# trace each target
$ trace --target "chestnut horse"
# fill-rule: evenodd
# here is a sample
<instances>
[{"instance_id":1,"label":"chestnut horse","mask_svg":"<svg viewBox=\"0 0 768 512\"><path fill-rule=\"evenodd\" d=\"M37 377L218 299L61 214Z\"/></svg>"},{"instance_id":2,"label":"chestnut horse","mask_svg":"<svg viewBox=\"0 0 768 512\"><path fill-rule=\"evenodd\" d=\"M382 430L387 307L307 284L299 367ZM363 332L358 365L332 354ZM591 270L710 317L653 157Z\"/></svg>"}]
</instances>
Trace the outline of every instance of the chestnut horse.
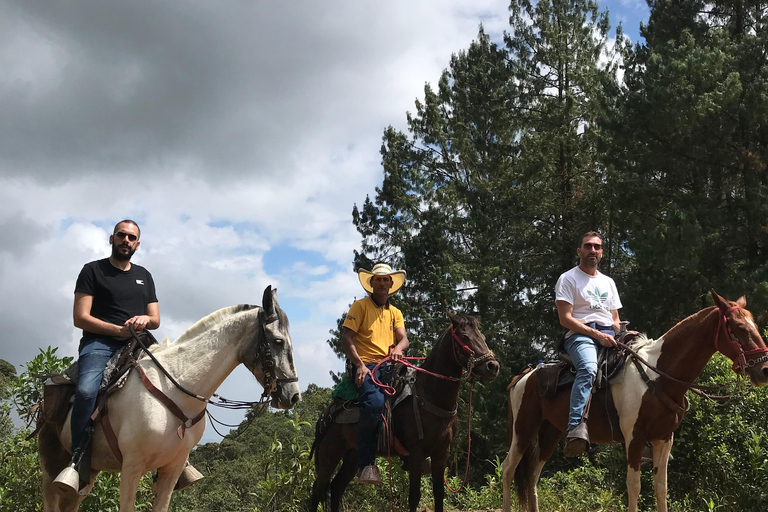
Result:
<instances>
[{"instance_id":1,"label":"chestnut horse","mask_svg":"<svg viewBox=\"0 0 768 512\"><path fill-rule=\"evenodd\" d=\"M687 406L685 393L717 350L734 361L734 371L748 375L755 387L768 384L768 351L742 296L737 302L726 301L712 290L715 305L702 310L681 321L656 341L642 340L634 345L637 355L658 369L658 373L640 364L651 383L647 384L636 365L628 361L608 386L613 399L611 406L601 407L606 402L605 389L594 394L588 421L591 442L602 444L621 442L625 445L627 471L628 512L637 512L640 483L641 451L648 441L653 447L654 485L658 512L667 512L667 464L674 432L681 422ZM509 391L510 449L503 463L503 511L510 512L510 487L514 478L521 510L538 511L536 485L545 462L550 458L566 429L569 406L570 388L560 388L552 399L540 398L538 391L538 371L531 371L514 383Z\"/></svg>"},{"instance_id":2,"label":"chestnut horse","mask_svg":"<svg viewBox=\"0 0 768 512\"><path fill-rule=\"evenodd\" d=\"M422 463L430 456L435 512L443 512L444 484L443 480L450 448L458 423L456 412L463 370L470 369L470 377L491 381L497 376L500 366L487 346L474 317L448 313L452 324L441 336L420 368L437 375L417 371L414 393L418 396L417 406L413 405L413 394L398 404L392 412L392 431L409 453L406 466L409 476L409 507L411 512L415 511L421 496ZM333 422L321 439L315 439L315 466L317 475L311 495L310 511L316 512L320 502L325 502L330 482L330 508L332 512L339 512L343 492L355 475L357 451L357 423L341 424ZM331 477L340 460L343 464L331 482ZM418 410L419 421L415 414L416 406ZM423 435L419 435L421 426Z\"/></svg>"},{"instance_id":3,"label":"chestnut horse","mask_svg":"<svg viewBox=\"0 0 768 512\"><path fill-rule=\"evenodd\" d=\"M272 397L271 407L289 409L301 398L294 366L287 317L279 306L275 290L267 286L263 296L263 307L244 305L227 307L211 314L196 323L172 343L164 342L150 349L153 356L180 385L197 394L199 398L189 396L176 387L150 358L142 357L129 373L123 385L108 397L108 415L119 454L112 447L99 423L95 432L90 483L81 493L89 492L99 471L121 472L119 512L132 512L140 477L157 468L158 475L152 512L165 512L168 508L174 486L183 470L189 454L201 438L205 429L204 400L209 399L227 376L242 362ZM57 423L41 423L39 435L39 453L43 474L44 512L72 512L78 509L84 495L62 495L52 484L58 473L70 463L71 453L69 414ZM141 372L189 418L201 417L201 421L181 420L144 386Z\"/></svg>"}]
</instances>

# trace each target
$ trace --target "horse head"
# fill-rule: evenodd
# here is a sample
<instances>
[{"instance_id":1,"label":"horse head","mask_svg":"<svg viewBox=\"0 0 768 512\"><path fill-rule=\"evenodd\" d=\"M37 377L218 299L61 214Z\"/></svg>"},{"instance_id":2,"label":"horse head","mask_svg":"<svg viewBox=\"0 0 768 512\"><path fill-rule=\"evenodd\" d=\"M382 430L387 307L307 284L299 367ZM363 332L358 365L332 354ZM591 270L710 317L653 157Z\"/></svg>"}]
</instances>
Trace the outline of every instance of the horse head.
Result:
<instances>
[{"instance_id":1,"label":"horse head","mask_svg":"<svg viewBox=\"0 0 768 512\"><path fill-rule=\"evenodd\" d=\"M746 373L754 386L763 386L768 384L768 349L754 321L752 314L746 308L746 300L744 296L740 297L736 302L726 300L712 290L710 290L720 317L717 334L715 336L715 348L734 362L733 370L740 374Z\"/></svg>"},{"instance_id":2,"label":"horse head","mask_svg":"<svg viewBox=\"0 0 768 512\"><path fill-rule=\"evenodd\" d=\"M272 290L271 285L265 289L262 301L262 307L258 315L258 328L254 340L247 348L247 353L242 356L243 363L254 375L264 388L263 398L271 396L271 404L272 408L290 409L301 399L301 395L293 358L292 344L288 329L289 325L287 316L279 306L276 289Z\"/></svg>"},{"instance_id":3,"label":"horse head","mask_svg":"<svg viewBox=\"0 0 768 512\"><path fill-rule=\"evenodd\" d=\"M456 359L470 372L472 378L477 378L481 381L492 381L499 374L500 366L495 357L486 344L485 337L479 330L479 323L477 319L471 316L454 314L447 312L452 324L450 328L455 346Z\"/></svg>"}]
</instances>

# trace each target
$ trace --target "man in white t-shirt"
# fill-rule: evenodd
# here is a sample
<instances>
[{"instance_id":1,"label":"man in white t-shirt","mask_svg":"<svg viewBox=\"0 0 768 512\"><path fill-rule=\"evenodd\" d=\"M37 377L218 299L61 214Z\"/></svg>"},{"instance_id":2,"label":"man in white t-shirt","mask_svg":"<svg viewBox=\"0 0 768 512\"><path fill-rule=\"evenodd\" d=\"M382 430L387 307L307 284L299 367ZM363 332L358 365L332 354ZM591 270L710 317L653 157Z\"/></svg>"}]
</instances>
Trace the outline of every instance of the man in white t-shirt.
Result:
<instances>
[{"instance_id":1,"label":"man in white t-shirt","mask_svg":"<svg viewBox=\"0 0 768 512\"><path fill-rule=\"evenodd\" d=\"M582 236L577 252L579 264L559 277L556 286L556 304L561 325L568 330L564 337L564 348L572 360L576 373L571 393L568 426L564 456L571 457L581 454L588 448L589 440L586 423L582 421L584 410L587 404L597 372L597 354L600 345L607 347L616 346L614 335L619 331L620 323L618 311L622 306L614 280L596 270L603 253L602 238L598 233L591 231Z\"/></svg>"}]
</instances>

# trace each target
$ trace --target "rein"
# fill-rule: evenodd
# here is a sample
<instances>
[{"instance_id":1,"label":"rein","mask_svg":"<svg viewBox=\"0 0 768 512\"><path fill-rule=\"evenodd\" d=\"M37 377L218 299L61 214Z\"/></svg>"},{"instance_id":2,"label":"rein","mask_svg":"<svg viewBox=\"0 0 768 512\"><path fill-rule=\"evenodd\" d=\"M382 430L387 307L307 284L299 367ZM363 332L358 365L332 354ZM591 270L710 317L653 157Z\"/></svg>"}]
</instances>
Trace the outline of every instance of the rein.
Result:
<instances>
[{"instance_id":1,"label":"rein","mask_svg":"<svg viewBox=\"0 0 768 512\"><path fill-rule=\"evenodd\" d=\"M732 311L741 308L736 304L720 314L715 339L715 349L721 353L718 342L720 331L725 331L732 347L738 354L732 367L733 371L743 370L747 367L751 367L760 362L768 360L768 347L758 348L747 351L744 351L738 339L733 333L728 323L726 315ZM732 395L709 395L714 391L721 389L720 387L708 386L700 386L675 378L652 365L629 346L617 340L617 345L631 354L635 360L639 361L658 375L685 387L699 396L713 401L724 402L731 399ZM765 355L747 361L747 356L754 354L763 354Z\"/></svg>"},{"instance_id":2,"label":"rein","mask_svg":"<svg viewBox=\"0 0 768 512\"><path fill-rule=\"evenodd\" d=\"M220 436L226 437L219 432L214 423L225 426L234 427L239 425L230 425L217 420L207 409L207 405L232 410L241 410L259 407L259 412L265 410L271 396L277 393L281 383L290 382L297 382L298 378L276 378L270 346L266 334L266 325L270 324L279 320L277 315L266 316L262 309L259 314L262 335L258 347L263 371L265 375L264 391L259 401L243 401L226 399L214 393L211 397L217 400L208 399L189 390L177 382L156 358L144 343L132 325L129 326L130 334L154 363L176 388L191 397L206 404L206 408L195 418L197 423L205 412L211 421L211 426ZM186 416L183 418L174 411L179 408L171 406L165 400L157 398L185 424L180 427L180 436L184 436L182 428L188 422ZM143 331L153 343L158 343L150 331ZM155 395L147 384L148 380L143 376L142 380L149 391ZM171 403L170 399L163 395Z\"/></svg>"},{"instance_id":3,"label":"rein","mask_svg":"<svg viewBox=\"0 0 768 512\"><path fill-rule=\"evenodd\" d=\"M475 352L457 335L452 324L450 330L453 340L452 351L456 364L462 368L462 374L470 378L470 390L468 412L468 440L467 461L462 482L458 489L452 489L444 476L444 484L449 491L454 494L460 492L465 485L468 474L471 445L471 422L472 400L474 378L473 369L476 363L496 357L491 351L477 358L474 357ZM424 360L424 357L404 357L394 361L417 371L441 379L456 382L463 380L460 378L438 374L414 365L407 361ZM393 386L381 383L376 376L376 372L382 364L391 360L391 356L387 355L377 364L371 372L371 378L373 383L382 389L387 396L394 396L396 391ZM465 369L458 359L456 352L456 345L467 354L467 364ZM414 407L420 430L421 427L417 407L417 401L421 401L425 405L437 408L423 399L418 399L414 392ZM444 411L440 410L430 411L434 413L449 413L451 417L456 414L456 410L452 411Z\"/></svg>"}]
</instances>

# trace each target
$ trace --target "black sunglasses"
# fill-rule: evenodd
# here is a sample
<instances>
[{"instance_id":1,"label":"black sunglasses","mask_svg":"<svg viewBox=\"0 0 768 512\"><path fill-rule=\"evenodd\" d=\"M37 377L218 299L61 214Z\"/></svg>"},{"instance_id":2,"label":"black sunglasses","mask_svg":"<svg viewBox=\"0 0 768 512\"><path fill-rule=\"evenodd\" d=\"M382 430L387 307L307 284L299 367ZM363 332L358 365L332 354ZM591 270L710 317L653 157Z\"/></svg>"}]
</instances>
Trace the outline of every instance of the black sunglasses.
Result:
<instances>
[{"instance_id":1,"label":"black sunglasses","mask_svg":"<svg viewBox=\"0 0 768 512\"><path fill-rule=\"evenodd\" d=\"M118 231L113 235L119 239L126 238L130 241L134 243L137 239L138 241L138 236L134 234L131 234L120 231Z\"/></svg>"}]
</instances>

